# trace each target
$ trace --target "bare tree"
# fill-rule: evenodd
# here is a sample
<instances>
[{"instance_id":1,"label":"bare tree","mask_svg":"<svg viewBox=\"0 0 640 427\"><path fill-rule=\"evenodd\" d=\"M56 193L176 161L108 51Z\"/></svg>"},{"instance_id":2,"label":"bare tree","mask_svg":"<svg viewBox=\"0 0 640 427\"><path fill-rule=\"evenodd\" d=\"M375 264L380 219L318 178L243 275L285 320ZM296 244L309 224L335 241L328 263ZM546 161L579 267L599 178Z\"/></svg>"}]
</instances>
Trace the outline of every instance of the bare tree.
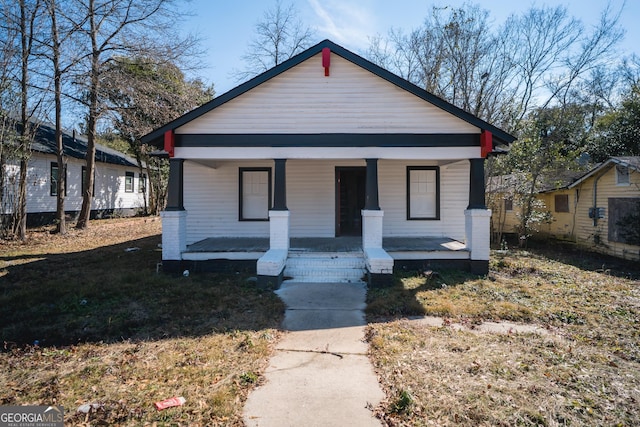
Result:
<instances>
[{"instance_id":1,"label":"bare tree","mask_svg":"<svg viewBox=\"0 0 640 427\"><path fill-rule=\"evenodd\" d=\"M1 18L5 24L0 26L0 205L1 229L3 237L7 236L12 228L11 221L13 210L12 192L9 191L10 179L7 168L7 162L12 158L16 145L16 131L15 120L19 108L15 101L17 97L16 84L12 77L16 72L16 58L18 47L17 43L19 31L16 25L10 25L11 17L11 10L4 0L1 4Z\"/></svg>"},{"instance_id":2,"label":"bare tree","mask_svg":"<svg viewBox=\"0 0 640 427\"><path fill-rule=\"evenodd\" d=\"M41 5L40 0L19 0L17 6L18 10L13 13L10 5L3 14L7 19L7 25L16 25L19 38L19 47L17 51L20 68L18 80L19 84L20 107L18 149L19 159L19 172L17 202L14 207L14 215L15 219L13 232L22 240L26 240L27 208L27 180L28 162L30 155L30 145L33 134L32 115L35 108L29 108L30 97L29 88L30 90L31 61L33 57L33 47L37 23L41 12Z\"/></svg>"},{"instance_id":3,"label":"bare tree","mask_svg":"<svg viewBox=\"0 0 640 427\"><path fill-rule=\"evenodd\" d=\"M78 27L71 26L62 26L59 19L59 6L56 0L45 0L50 23L51 30L49 34L50 39L42 42L50 49L50 58L53 69L53 84L55 133L56 147L56 153L58 169L56 204L56 223L57 232L64 235L67 231L66 226L66 220L65 207L67 166L64 151L62 125L62 80L64 75L75 65L76 61L72 60L65 65L62 62L63 46L74 34Z\"/></svg>"},{"instance_id":4,"label":"bare tree","mask_svg":"<svg viewBox=\"0 0 640 427\"><path fill-rule=\"evenodd\" d=\"M462 8L456 9L434 7L422 26L405 35L402 30L392 29L386 41L379 36L374 38L367 55L375 62L448 101L466 110L487 120L500 124L503 104L510 100L512 90L508 89L514 75L507 51L509 46L500 33L487 31L491 26L488 12L474 5L466 5Z\"/></svg>"},{"instance_id":5,"label":"bare tree","mask_svg":"<svg viewBox=\"0 0 640 427\"><path fill-rule=\"evenodd\" d=\"M421 27L406 35L398 30L392 30L387 39L374 38L369 51L371 59L461 108L516 133L521 129L524 119L534 110L571 101L570 96L576 85L588 78L595 69L611 61L615 46L623 35L618 25L619 14L608 7L603 11L599 24L590 31L585 30L581 22L569 16L565 7L533 7L523 14L510 16L503 26L495 27L490 21L488 12L475 5L468 5L455 9L434 7L432 14Z\"/></svg>"},{"instance_id":6,"label":"bare tree","mask_svg":"<svg viewBox=\"0 0 640 427\"><path fill-rule=\"evenodd\" d=\"M86 72L86 79L79 80L85 93L85 104L87 108L87 134L86 177L83 190L83 201L76 227L80 229L87 227L90 216L94 176L97 129L98 123L108 108L100 97L104 66L116 55L139 53L143 52L149 55L158 55L162 58L173 58L181 54L186 55L194 40L181 38L172 30L175 26L175 22L182 14L172 6L173 0L77 0L82 10L81 19L86 19L86 25L78 24L89 43L87 51L88 65Z\"/></svg>"},{"instance_id":7,"label":"bare tree","mask_svg":"<svg viewBox=\"0 0 640 427\"><path fill-rule=\"evenodd\" d=\"M511 128L519 131L521 121L534 109L565 104L572 89L587 77L589 72L604 64L610 63L615 57L614 47L621 39L624 33L618 25L620 12L613 12L609 5L603 10L599 24L590 32L586 31L581 22L569 16L565 7L559 6L555 8L530 9L526 14L519 17L512 17L508 24L510 37L522 48L514 52L515 63L520 69L518 76L518 100Z\"/></svg>"},{"instance_id":8,"label":"bare tree","mask_svg":"<svg viewBox=\"0 0 640 427\"><path fill-rule=\"evenodd\" d=\"M249 47L248 51L242 58L246 64L245 70L236 72L236 77L238 81L246 80L272 68L306 49L311 45L314 35L313 31L299 20L297 11L293 4L286 6L282 4L281 0L277 0L275 6L264 13L263 19L256 24L255 29L256 34Z\"/></svg>"}]
</instances>

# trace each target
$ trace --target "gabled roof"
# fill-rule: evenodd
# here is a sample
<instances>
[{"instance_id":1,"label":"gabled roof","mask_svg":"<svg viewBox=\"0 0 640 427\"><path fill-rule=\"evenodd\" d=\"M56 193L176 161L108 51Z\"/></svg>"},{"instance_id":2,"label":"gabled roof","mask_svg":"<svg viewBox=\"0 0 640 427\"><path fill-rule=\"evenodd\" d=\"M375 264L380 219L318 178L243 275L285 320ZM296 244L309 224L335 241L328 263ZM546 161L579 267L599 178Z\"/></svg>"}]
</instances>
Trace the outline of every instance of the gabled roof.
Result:
<instances>
[{"instance_id":1,"label":"gabled roof","mask_svg":"<svg viewBox=\"0 0 640 427\"><path fill-rule=\"evenodd\" d=\"M592 176L607 170L615 165L621 165L627 167L636 171L640 172L640 156L620 156L618 157L611 157L606 161L597 166L593 169L574 182L567 186L567 188L573 188Z\"/></svg>"},{"instance_id":2,"label":"gabled roof","mask_svg":"<svg viewBox=\"0 0 640 427\"><path fill-rule=\"evenodd\" d=\"M241 95L318 54L325 48L329 48L331 52L407 91L480 129L490 131L496 140L508 144L515 140L515 137L467 112L453 105L379 66L328 40L325 40L316 45L229 91L142 137L142 143L150 143L157 146L162 146L162 139L166 131L175 129L191 121Z\"/></svg>"},{"instance_id":3,"label":"gabled roof","mask_svg":"<svg viewBox=\"0 0 640 427\"><path fill-rule=\"evenodd\" d=\"M57 146L55 138L55 129L54 125L43 123L34 124L35 136L31 146L32 151L55 155L57 152ZM100 162L125 166L138 167L136 160L114 149L96 143L96 150L95 161ZM76 136L63 130L63 137L64 155L70 157L81 159L85 159L87 150L87 142L86 137ZM16 125L17 131L20 131L20 124Z\"/></svg>"}]
</instances>

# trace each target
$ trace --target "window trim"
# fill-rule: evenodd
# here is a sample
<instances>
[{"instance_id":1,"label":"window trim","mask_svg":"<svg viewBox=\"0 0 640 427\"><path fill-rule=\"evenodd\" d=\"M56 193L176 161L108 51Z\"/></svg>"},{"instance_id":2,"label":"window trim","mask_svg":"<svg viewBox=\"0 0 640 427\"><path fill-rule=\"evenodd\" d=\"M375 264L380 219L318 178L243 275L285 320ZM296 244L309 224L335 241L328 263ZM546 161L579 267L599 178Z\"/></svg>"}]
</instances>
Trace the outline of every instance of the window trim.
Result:
<instances>
[{"instance_id":1,"label":"window trim","mask_svg":"<svg viewBox=\"0 0 640 427\"><path fill-rule=\"evenodd\" d=\"M135 177L135 172L125 171L125 193L133 193L134 191ZM131 178L131 185L129 189L128 188L128 178Z\"/></svg>"},{"instance_id":2,"label":"window trim","mask_svg":"<svg viewBox=\"0 0 640 427\"><path fill-rule=\"evenodd\" d=\"M50 173L49 177L50 181L50 196L56 197L58 196L57 191L57 184L60 174L60 169L57 162L52 161L50 164ZM64 196L66 197L68 193L68 178L65 172L65 181ZM53 176L54 176L53 171L55 167L58 173L58 176L54 181ZM64 169L66 173L66 168L64 168Z\"/></svg>"},{"instance_id":3,"label":"window trim","mask_svg":"<svg viewBox=\"0 0 640 427\"><path fill-rule=\"evenodd\" d=\"M272 206L272 167L239 167L239 203L238 220L241 221L246 222L250 221L259 222L269 221L268 213ZM268 172L267 184L268 182L268 195L267 218L243 218L243 176L244 172Z\"/></svg>"},{"instance_id":4,"label":"window trim","mask_svg":"<svg viewBox=\"0 0 640 427\"><path fill-rule=\"evenodd\" d=\"M440 166L406 166L406 219L410 221L417 220L425 220L429 221L436 220L440 220ZM436 190L435 199L435 216L431 217L411 217L411 171L419 171L423 170L431 170L435 171Z\"/></svg>"},{"instance_id":5,"label":"window trim","mask_svg":"<svg viewBox=\"0 0 640 427\"><path fill-rule=\"evenodd\" d=\"M629 167L624 165L618 164L616 164L614 168L615 174L615 181L617 186L629 186L631 181L630 178L630 171ZM621 175L620 171L622 171L623 169L626 173L623 175L626 177L626 181L620 181L620 177Z\"/></svg>"}]
</instances>

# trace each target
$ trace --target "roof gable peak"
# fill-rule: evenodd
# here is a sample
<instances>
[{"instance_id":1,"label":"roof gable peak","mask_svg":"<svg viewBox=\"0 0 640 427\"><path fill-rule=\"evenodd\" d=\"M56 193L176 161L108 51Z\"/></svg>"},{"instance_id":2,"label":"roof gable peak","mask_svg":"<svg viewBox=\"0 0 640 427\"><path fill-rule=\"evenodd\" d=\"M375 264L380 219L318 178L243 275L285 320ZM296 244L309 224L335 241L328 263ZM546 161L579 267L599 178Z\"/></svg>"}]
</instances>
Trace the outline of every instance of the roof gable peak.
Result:
<instances>
[{"instance_id":1,"label":"roof gable peak","mask_svg":"<svg viewBox=\"0 0 640 427\"><path fill-rule=\"evenodd\" d=\"M197 108L153 131L142 138L142 142L161 146L165 131L173 130L193 120L243 94L322 52L326 47L335 54L406 91L439 108L481 129L490 131L497 140L507 144L517 139L504 131L457 107L383 68L333 42L329 39L325 39L317 44L232 89Z\"/></svg>"}]
</instances>

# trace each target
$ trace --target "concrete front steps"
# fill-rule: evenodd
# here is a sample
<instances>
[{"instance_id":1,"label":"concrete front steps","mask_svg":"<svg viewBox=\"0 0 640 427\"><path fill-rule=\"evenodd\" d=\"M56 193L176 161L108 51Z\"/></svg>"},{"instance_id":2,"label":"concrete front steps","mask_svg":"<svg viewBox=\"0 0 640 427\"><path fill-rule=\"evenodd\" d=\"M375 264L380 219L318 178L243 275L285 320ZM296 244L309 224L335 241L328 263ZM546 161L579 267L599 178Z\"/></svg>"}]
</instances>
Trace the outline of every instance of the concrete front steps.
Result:
<instances>
[{"instance_id":1,"label":"concrete front steps","mask_svg":"<svg viewBox=\"0 0 640 427\"><path fill-rule=\"evenodd\" d=\"M314 252L290 250L284 271L284 279L297 282L318 283L362 283L366 281L366 269L364 255L361 251L357 252Z\"/></svg>"}]
</instances>

